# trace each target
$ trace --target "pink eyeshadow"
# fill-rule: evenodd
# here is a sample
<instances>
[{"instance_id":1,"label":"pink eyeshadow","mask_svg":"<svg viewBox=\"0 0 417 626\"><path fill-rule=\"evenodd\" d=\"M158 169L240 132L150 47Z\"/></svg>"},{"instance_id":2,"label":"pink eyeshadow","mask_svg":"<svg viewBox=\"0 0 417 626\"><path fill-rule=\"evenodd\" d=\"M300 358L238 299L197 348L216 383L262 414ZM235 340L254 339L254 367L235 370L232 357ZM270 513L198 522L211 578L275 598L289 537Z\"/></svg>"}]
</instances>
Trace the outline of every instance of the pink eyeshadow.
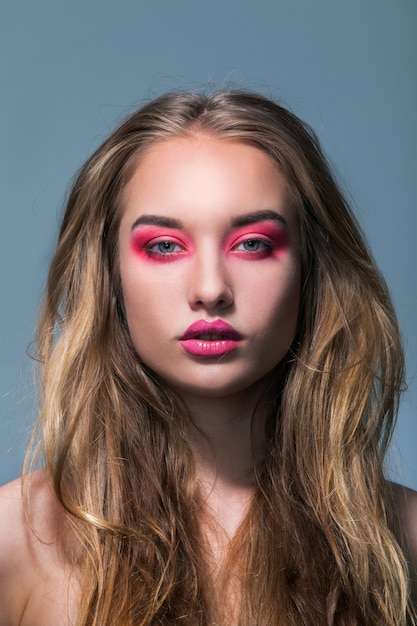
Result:
<instances>
[{"instance_id":1,"label":"pink eyeshadow","mask_svg":"<svg viewBox=\"0 0 417 626\"><path fill-rule=\"evenodd\" d=\"M284 225L280 226L272 222L265 222L239 228L233 232L231 236L229 236L226 242L226 248L229 250L239 243L240 240L249 239L263 239L271 244L275 253L279 253L288 248L289 240L287 230Z\"/></svg>"},{"instance_id":2,"label":"pink eyeshadow","mask_svg":"<svg viewBox=\"0 0 417 626\"><path fill-rule=\"evenodd\" d=\"M132 232L130 241L131 249L135 254L151 262L156 261L160 262L160 259L153 258L152 254L147 250L147 246L164 240L176 242L187 250L191 249L191 243L186 235L181 232L180 237L177 230L174 230L171 234L170 229L147 226L136 229Z\"/></svg>"}]
</instances>

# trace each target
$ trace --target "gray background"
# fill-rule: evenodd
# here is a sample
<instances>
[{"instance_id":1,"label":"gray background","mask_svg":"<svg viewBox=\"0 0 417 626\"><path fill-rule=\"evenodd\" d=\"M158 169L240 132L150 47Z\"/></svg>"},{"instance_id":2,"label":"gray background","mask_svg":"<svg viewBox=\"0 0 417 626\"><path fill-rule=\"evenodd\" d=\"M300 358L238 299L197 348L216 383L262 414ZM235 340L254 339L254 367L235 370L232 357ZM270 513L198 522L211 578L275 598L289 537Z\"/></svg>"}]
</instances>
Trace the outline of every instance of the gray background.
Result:
<instances>
[{"instance_id":1,"label":"gray background","mask_svg":"<svg viewBox=\"0 0 417 626\"><path fill-rule=\"evenodd\" d=\"M0 331L0 483L19 475L25 446L37 412L30 360L25 352L32 339L48 262L55 242L58 219L69 180L87 156L125 114L143 100L174 88L192 88L207 84L254 88L279 99L315 128L352 202L368 237L377 260L391 286L403 330L407 352L409 390L404 399L390 461L390 473L397 479L417 489L417 328L417 216L416 206L417 142L417 5L415 0L230 0L81 1L46 0L4 1L0 8L1 126Z\"/></svg>"}]
</instances>

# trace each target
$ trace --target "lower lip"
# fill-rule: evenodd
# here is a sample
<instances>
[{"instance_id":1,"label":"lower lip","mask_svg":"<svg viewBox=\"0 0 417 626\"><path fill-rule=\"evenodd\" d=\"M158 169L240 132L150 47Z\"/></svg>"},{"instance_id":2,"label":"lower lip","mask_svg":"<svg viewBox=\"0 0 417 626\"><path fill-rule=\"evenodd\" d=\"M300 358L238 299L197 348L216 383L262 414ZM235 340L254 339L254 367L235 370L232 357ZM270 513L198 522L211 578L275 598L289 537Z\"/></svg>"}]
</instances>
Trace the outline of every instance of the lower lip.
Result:
<instances>
[{"instance_id":1,"label":"lower lip","mask_svg":"<svg viewBox=\"0 0 417 626\"><path fill-rule=\"evenodd\" d=\"M183 348L189 353L195 356L210 358L211 357L218 357L226 355L235 350L239 344L238 340L225 339L223 340L185 339L180 341Z\"/></svg>"}]
</instances>

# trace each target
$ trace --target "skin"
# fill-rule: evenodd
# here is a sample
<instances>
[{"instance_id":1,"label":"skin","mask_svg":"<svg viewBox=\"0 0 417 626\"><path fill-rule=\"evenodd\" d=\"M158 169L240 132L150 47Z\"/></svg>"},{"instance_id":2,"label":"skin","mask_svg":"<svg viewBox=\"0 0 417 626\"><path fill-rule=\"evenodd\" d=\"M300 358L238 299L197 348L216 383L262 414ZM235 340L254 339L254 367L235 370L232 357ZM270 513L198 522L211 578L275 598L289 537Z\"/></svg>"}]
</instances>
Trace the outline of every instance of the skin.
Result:
<instances>
[{"instance_id":1,"label":"skin","mask_svg":"<svg viewBox=\"0 0 417 626\"><path fill-rule=\"evenodd\" d=\"M297 219L286 184L275 164L262 152L250 146L201 136L191 138L171 139L153 146L139 163L124 191L119 243L122 286L129 327L134 345L140 357L180 394L195 422L194 446L198 475L207 507L218 524L216 532L208 525L206 530L215 558L220 557L244 515L253 492L252 474L253 454L250 432L253 409L264 389L267 373L285 356L296 330L300 281ZM65 516L56 502L44 473L33 474L30 504L34 533L28 528L23 511L20 480L0 488L0 626L69 626L75 619L78 595L77 572L69 564L71 536ZM186 351L180 341L189 326L199 320L211 321L221 319L234 327L240 336L237 346L225 357L197 357ZM393 484L405 548L412 564L417 562L417 493ZM255 431L255 453L263 454L262 419ZM181 220L181 228L166 227L167 219ZM250 214L251 225L241 223ZM266 210L279 217L265 216Z\"/></svg>"},{"instance_id":2,"label":"skin","mask_svg":"<svg viewBox=\"0 0 417 626\"><path fill-rule=\"evenodd\" d=\"M274 162L263 152L251 146L201 135L196 137L170 139L153 146L137 167L123 194L123 216L120 226L120 269L124 301L131 338L140 357L178 392L187 406L198 428L195 432L195 446L200 482L207 504L216 518L220 520L226 537L230 537L244 514L252 491L252 460L250 429L253 410L264 388L264 377L286 354L295 333L298 313L300 276L297 218L285 180ZM181 339L191 325L202 320L209 322L221 320L233 327L242 339L230 354L216 358L197 357L184 349ZM262 449L262 427L259 423L257 446ZM170 220L180 221L173 229Z\"/></svg>"},{"instance_id":3,"label":"skin","mask_svg":"<svg viewBox=\"0 0 417 626\"><path fill-rule=\"evenodd\" d=\"M68 541L70 537L65 517L57 503L43 472L37 472L31 476L32 484L30 503L34 533L27 525L21 497L21 480L19 479L0 488L0 626L68 626L75 622L78 593L76 574L72 569L68 557Z\"/></svg>"},{"instance_id":4,"label":"skin","mask_svg":"<svg viewBox=\"0 0 417 626\"><path fill-rule=\"evenodd\" d=\"M258 149L242 144L203 137L170 139L153 146L138 166L123 194L123 217L121 221L119 242L122 288L129 329L135 348L143 360L178 391L187 403L202 398L201 406L213 397L245 396L285 355L293 338L297 322L300 280L296 214L291 205L286 183L272 160ZM185 351L179 340L190 325L200 320L214 321L220 319L231 324L243 337L234 353L221 358L196 358ZM159 225L158 220L179 220L181 229ZM233 226L236 222L249 216L257 221L245 226ZM138 223L144 217L155 224ZM265 219L266 210L270 212L272 219Z\"/></svg>"}]
</instances>

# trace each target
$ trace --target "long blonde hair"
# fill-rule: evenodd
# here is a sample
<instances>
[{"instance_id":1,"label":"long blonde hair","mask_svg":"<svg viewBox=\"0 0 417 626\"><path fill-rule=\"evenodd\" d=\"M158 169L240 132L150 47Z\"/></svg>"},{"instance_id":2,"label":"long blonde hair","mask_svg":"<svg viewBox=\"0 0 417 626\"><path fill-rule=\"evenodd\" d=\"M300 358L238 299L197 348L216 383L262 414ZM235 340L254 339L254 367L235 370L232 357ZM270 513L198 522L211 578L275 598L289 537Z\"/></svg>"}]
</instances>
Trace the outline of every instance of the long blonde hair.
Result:
<instances>
[{"instance_id":1,"label":"long blonde hair","mask_svg":"<svg viewBox=\"0 0 417 626\"><path fill-rule=\"evenodd\" d=\"M303 286L297 335L288 354L271 375L267 429L270 450L256 472L257 490L248 514L231 545L227 564L237 571L241 586L239 624L243 626L302 625L399 625L407 622L407 565L389 527L388 498L382 463L393 428L403 379L403 356L395 317L385 283L375 267L355 221L331 173L313 132L290 112L258 94L231 91L212 94L176 93L161 97L132 114L94 153L78 174L70 194L50 272L38 334L38 354L42 369L41 408L36 435L59 502L68 513L81 548L78 559L83 574L79 626L131 626L178 623L191 626L215 624L214 585L206 571L204 543L198 520L200 507L189 438L189 417L179 401L134 352L126 323L119 275L117 242L121 193L140 154L159 140L201 132L258 147L276 162L290 185L300 224Z\"/></svg>"}]
</instances>

